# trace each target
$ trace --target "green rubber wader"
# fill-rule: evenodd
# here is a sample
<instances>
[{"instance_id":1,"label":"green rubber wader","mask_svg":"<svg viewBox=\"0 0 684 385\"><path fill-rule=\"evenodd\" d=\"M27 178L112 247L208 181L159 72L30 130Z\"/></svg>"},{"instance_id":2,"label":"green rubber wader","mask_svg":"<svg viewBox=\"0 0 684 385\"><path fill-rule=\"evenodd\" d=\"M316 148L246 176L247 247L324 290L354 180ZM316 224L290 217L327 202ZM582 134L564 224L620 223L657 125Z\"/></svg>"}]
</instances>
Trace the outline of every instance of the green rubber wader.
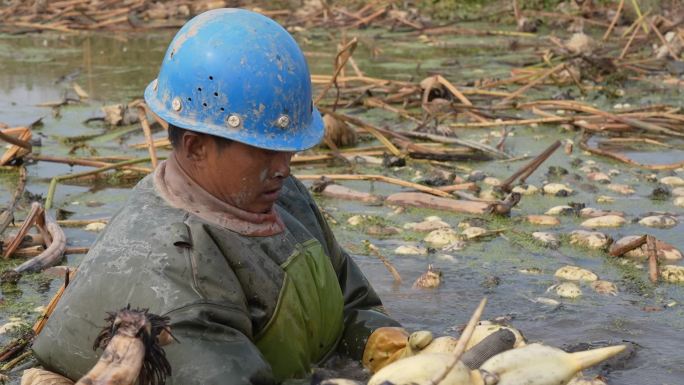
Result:
<instances>
[{"instance_id":1,"label":"green rubber wader","mask_svg":"<svg viewBox=\"0 0 684 385\"><path fill-rule=\"evenodd\" d=\"M319 243L313 239L302 244L281 266L285 271L285 278L274 314L263 330L255 337L257 346L272 368L275 378L279 381L290 378L302 377L309 373L311 365L319 362L334 348L342 332L343 326L343 298L336 274L330 260Z\"/></svg>"}]
</instances>

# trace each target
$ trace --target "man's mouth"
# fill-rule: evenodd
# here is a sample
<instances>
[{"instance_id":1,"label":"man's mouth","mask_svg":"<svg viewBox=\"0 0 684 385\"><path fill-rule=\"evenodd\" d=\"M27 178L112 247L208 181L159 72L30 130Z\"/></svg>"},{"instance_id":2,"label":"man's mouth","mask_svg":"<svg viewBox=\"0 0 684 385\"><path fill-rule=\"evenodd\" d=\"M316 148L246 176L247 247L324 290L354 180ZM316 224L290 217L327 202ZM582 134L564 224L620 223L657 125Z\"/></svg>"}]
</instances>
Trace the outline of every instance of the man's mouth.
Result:
<instances>
[{"instance_id":1,"label":"man's mouth","mask_svg":"<svg viewBox=\"0 0 684 385\"><path fill-rule=\"evenodd\" d=\"M262 193L262 196L268 200L272 200L275 201L278 197L282 188L282 185L278 187L267 190Z\"/></svg>"}]
</instances>

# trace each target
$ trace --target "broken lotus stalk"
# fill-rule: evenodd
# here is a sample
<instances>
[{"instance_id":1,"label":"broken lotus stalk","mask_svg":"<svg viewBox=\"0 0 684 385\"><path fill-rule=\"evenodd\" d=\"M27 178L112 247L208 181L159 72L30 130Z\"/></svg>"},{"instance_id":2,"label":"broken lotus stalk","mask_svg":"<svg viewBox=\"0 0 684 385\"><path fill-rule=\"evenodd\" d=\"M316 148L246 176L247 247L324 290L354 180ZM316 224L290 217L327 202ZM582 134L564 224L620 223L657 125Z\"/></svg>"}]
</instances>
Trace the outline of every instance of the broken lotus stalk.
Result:
<instances>
[{"instance_id":1,"label":"broken lotus stalk","mask_svg":"<svg viewBox=\"0 0 684 385\"><path fill-rule=\"evenodd\" d=\"M28 127L17 127L4 130L0 130L0 139L9 142L11 145L0 158L0 165L6 165L13 160L24 156L32 151L32 145L30 141L32 137L32 130ZM16 139L13 135L17 135Z\"/></svg>"},{"instance_id":2,"label":"broken lotus stalk","mask_svg":"<svg viewBox=\"0 0 684 385\"><path fill-rule=\"evenodd\" d=\"M24 191L26 185L27 173L24 164L17 167L19 171L19 176L17 186L11 198L6 207L0 214L0 235L2 235L6 229L14 219L14 211L17 204Z\"/></svg>"},{"instance_id":3,"label":"broken lotus stalk","mask_svg":"<svg viewBox=\"0 0 684 385\"><path fill-rule=\"evenodd\" d=\"M31 272L36 272L57 264L61 259L66 248L66 237L62 229L52 217L45 211L41 208L44 218L44 227L46 231L52 239L47 248L37 256L28 260L12 270L18 273ZM37 202L33 204L40 206Z\"/></svg>"},{"instance_id":4,"label":"broken lotus stalk","mask_svg":"<svg viewBox=\"0 0 684 385\"><path fill-rule=\"evenodd\" d=\"M512 175L502 183L499 187L503 192L511 192L511 186L515 180L519 178L521 183L523 182L560 147L561 143L558 139L543 152Z\"/></svg>"},{"instance_id":5,"label":"broken lotus stalk","mask_svg":"<svg viewBox=\"0 0 684 385\"><path fill-rule=\"evenodd\" d=\"M684 167L684 161L666 164L642 164L633 160L625 155L593 147L589 145L590 133L584 132L579 143L582 149L596 155L607 157L624 163L644 169L653 170L673 170L679 168Z\"/></svg>"},{"instance_id":6,"label":"broken lotus stalk","mask_svg":"<svg viewBox=\"0 0 684 385\"><path fill-rule=\"evenodd\" d=\"M43 211L42 207L39 203L35 202L31 205L31 209L22 225L19 229L17 233L7 246L4 251L3 258L8 259L20 245L24 237L28 231L35 222L37 217L41 215Z\"/></svg>"},{"instance_id":7,"label":"broken lotus stalk","mask_svg":"<svg viewBox=\"0 0 684 385\"><path fill-rule=\"evenodd\" d=\"M651 235L646 236L647 249L649 265L649 277L652 283L656 284L658 281L658 277L659 275L657 257L658 259L658 253L656 241L655 237Z\"/></svg>"},{"instance_id":8,"label":"broken lotus stalk","mask_svg":"<svg viewBox=\"0 0 684 385\"><path fill-rule=\"evenodd\" d=\"M628 252L640 247L647 242L647 235L643 235L626 244L621 246L617 246L613 248L609 251L609 255L615 257L619 257L623 255Z\"/></svg>"}]
</instances>

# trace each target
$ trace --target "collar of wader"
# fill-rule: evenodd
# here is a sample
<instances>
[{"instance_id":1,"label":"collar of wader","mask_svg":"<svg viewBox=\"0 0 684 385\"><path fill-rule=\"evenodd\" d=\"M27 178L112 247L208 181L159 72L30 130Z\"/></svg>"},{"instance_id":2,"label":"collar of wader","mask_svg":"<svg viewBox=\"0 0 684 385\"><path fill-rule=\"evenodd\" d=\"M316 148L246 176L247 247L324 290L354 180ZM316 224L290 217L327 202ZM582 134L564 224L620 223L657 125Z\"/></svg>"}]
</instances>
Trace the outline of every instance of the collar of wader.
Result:
<instances>
[{"instance_id":1,"label":"collar of wader","mask_svg":"<svg viewBox=\"0 0 684 385\"><path fill-rule=\"evenodd\" d=\"M270 236L280 233L284 230L284 225L277 211L273 209L268 213L261 214L248 212L220 200L208 192L195 182L178 164L175 156L171 155L166 161L160 163L154 174L154 186L161 197L170 205L193 214L210 223L227 229L245 236Z\"/></svg>"}]
</instances>

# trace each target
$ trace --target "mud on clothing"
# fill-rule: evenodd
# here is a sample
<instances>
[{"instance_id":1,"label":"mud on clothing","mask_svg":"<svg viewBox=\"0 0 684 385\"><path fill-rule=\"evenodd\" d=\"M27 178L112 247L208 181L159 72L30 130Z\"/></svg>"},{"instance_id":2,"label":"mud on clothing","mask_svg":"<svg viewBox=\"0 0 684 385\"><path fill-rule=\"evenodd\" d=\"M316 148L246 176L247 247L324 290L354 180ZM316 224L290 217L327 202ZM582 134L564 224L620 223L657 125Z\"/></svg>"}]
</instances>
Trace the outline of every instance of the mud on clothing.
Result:
<instances>
[{"instance_id":1,"label":"mud on clothing","mask_svg":"<svg viewBox=\"0 0 684 385\"><path fill-rule=\"evenodd\" d=\"M47 368L77 380L94 365L101 351L92 351L92 343L103 325L105 314L128 305L170 316L172 332L180 342L164 347L173 371L166 384L218 384L275 383L287 378L305 376L314 365L335 352L360 360L368 335L379 326L399 326L383 312L381 302L353 260L338 244L305 187L293 177L287 179L275 208L284 226L284 231L270 236L246 236L211 223L186 211L170 206L155 189L152 176L148 176L135 187L128 201L99 237L80 266L76 279L71 283L33 348L38 358Z\"/></svg>"}]
</instances>

